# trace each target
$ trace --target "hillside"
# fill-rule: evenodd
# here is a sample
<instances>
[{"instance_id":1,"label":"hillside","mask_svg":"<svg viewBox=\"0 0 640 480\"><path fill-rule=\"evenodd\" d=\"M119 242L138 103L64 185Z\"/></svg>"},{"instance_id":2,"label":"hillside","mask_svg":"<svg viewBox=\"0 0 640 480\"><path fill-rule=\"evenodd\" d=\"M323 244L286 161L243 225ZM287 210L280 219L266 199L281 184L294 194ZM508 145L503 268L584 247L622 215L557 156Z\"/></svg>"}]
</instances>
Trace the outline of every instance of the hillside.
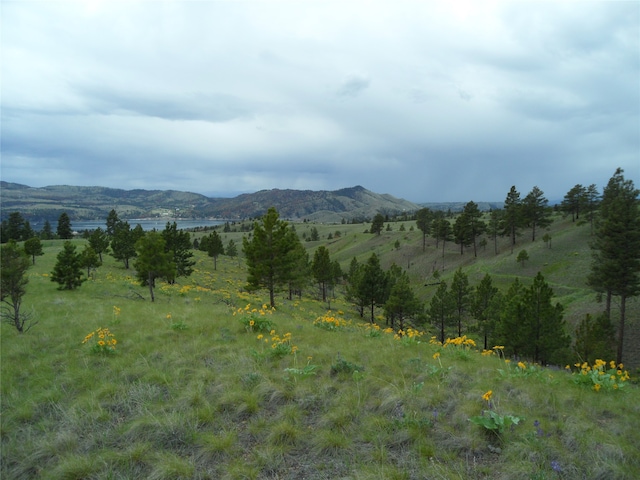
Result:
<instances>
[{"instance_id":1,"label":"hillside","mask_svg":"<svg viewBox=\"0 0 640 480\"><path fill-rule=\"evenodd\" d=\"M10 212L19 211L26 220L57 220L61 212L67 212L72 220L89 220L105 218L113 208L122 219L163 217L245 219L263 215L269 207L275 206L284 218L306 219L328 223L339 223L343 220L370 218L377 213L392 214L419 209L420 205L388 195L374 193L360 186L332 191L288 190L265 190L232 198L212 198L189 192L149 190L127 190L99 187L53 186L37 188L2 181L0 185L0 202L3 220Z\"/></svg>"},{"instance_id":2,"label":"hillside","mask_svg":"<svg viewBox=\"0 0 640 480\"><path fill-rule=\"evenodd\" d=\"M339 296L330 312L309 293L294 301L279 295L275 312L261 307L266 296L245 292L246 268L239 260L221 256L215 271L204 252L195 252L197 264L193 275L173 285L159 284L155 303L148 301L148 290L133 280L132 273L108 255L94 277L75 291L58 291L49 276L63 241L45 241L45 253L30 270L24 308L40 320L27 334L19 335L8 324L2 323L0 432L1 449L0 474L3 479L179 479L330 480L424 479L519 480L564 478L633 480L640 477L640 391L633 381L599 391L580 381L581 373L504 361L498 348L487 356L468 345L441 345L430 342L428 333L411 332L403 337L361 323L353 308ZM339 240L326 239L336 226L317 225L324 239L306 244L310 251L322 244L330 245L341 259L375 250L385 255L385 263L415 247L418 232L392 225L393 230L378 237L362 233L364 225L342 225ZM496 276L511 276L517 271L504 251L492 266L488 255L474 263L465 257L470 268L496 268ZM515 418L518 423L495 433L471 421L490 417L490 412L502 419ZM586 232L557 224L557 254L561 259L572 250L560 240L565 229L568 243ZM108 328L107 341L117 340L116 353L99 353L97 327ZM579 250L548 274L559 282L581 255ZM426 274L419 254L408 259L417 278ZM455 267L455 251L446 251L445 274ZM387 244L400 238L400 250ZM225 242L241 232L225 233ZM432 245L424 261L432 261ZM80 248L85 241L77 238L74 242Z\"/></svg>"},{"instance_id":3,"label":"hillside","mask_svg":"<svg viewBox=\"0 0 640 480\"><path fill-rule=\"evenodd\" d=\"M377 194L359 186L334 191L286 190L264 190L251 194L244 194L232 199L217 199L204 211L209 216L224 218L249 218L263 215L269 207L274 206L283 218L304 219L326 223L339 223L344 220L371 218L377 213L391 214L414 211L421 207L417 204L388 195Z\"/></svg>"}]
</instances>

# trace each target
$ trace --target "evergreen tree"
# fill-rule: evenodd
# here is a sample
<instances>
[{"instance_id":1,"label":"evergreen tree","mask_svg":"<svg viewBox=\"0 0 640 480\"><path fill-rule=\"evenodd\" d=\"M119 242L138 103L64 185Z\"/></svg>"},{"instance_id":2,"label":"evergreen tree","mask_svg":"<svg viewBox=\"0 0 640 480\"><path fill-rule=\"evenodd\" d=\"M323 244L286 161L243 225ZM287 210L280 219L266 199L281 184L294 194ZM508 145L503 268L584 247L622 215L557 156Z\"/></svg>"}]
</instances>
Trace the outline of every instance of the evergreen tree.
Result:
<instances>
[{"instance_id":1,"label":"evergreen tree","mask_svg":"<svg viewBox=\"0 0 640 480\"><path fill-rule=\"evenodd\" d=\"M606 313L610 319L611 296L620 297L620 316L618 327L617 363L622 363L627 299L638 295L640 290L640 205L638 197L640 191L635 188L632 180L625 180L622 169L618 168L604 190L601 203L595 238L591 246L593 258L591 272L588 278L588 284L597 291L607 295Z\"/></svg>"},{"instance_id":2,"label":"evergreen tree","mask_svg":"<svg viewBox=\"0 0 640 480\"><path fill-rule=\"evenodd\" d=\"M522 225L522 202L520 198L520 193L517 191L515 186L512 186L505 200L501 226L503 235L509 236L511 245L511 251L513 254L513 248L516 243L516 238Z\"/></svg>"},{"instance_id":3,"label":"evergreen tree","mask_svg":"<svg viewBox=\"0 0 640 480\"><path fill-rule=\"evenodd\" d=\"M496 331L497 343L505 346L504 354L508 355L525 355L532 334L528 320L528 310L525 301L525 286L516 278L509 288L501 305L499 321L496 327Z\"/></svg>"},{"instance_id":4,"label":"evergreen tree","mask_svg":"<svg viewBox=\"0 0 640 480\"><path fill-rule=\"evenodd\" d=\"M435 219L433 223L434 234L437 240L437 245L440 240L442 246L442 270L444 271L445 246L447 241L452 239L452 228L450 222L442 215Z\"/></svg>"},{"instance_id":5,"label":"evergreen tree","mask_svg":"<svg viewBox=\"0 0 640 480\"><path fill-rule=\"evenodd\" d=\"M136 235L127 221L120 221L114 226L113 236L111 240L111 254L116 260L120 260L123 262L125 269L129 268L130 260L135 257L136 253L135 245L137 240Z\"/></svg>"},{"instance_id":6,"label":"evergreen tree","mask_svg":"<svg viewBox=\"0 0 640 480\"><path fill-rule=\"evenodd\" d=\"M243 236L243 251L245 255L248 269L247 290L256 290L265 287L269 293L271 307L275 307L275 292L277 288L287 285L292 277L296 257L292 253L299 242L297 235L290 230L287 222L279 219L279 215L275 207L270 207L259 223L254 221L253 234L250 240Z\"/></svg>"},{"instance_id":7,"label":"evergreen tree","mask_svg":"<svg viewBox=\"0 0 640 480\"><path fill-rule=\"evenodd\" d=\"M615 329L605 312L594 318L589 314L586 314L575 329L575 339L574 352L581 362L587 362L591 364L597 359L611 359L615 353Z\"/></svg>"},{"instance_id":8,"label":"evergreen tree","mask_svg":"<svg viewBox=\"0 0 640 480\"><path fill-rule=\"evenodd\" d=\"M89 244L99 257L99 261L102 263L103 259L102 254L108 252L110 242L107 233L102 228L98 227L91 234L89 238Z\"/></svg>"},{"instance_id":9,"label":"evergreen tree","mask_svg":"<svg viewBox=\"0 0 640 480\"><path fill-rule=\"evenodd\" d=\"M370 322L375 324L375 308L384 305L386 298L387 289L386 287L387 277L381 267L378 256L373 252L364 265L362 275L358 287L358 296L362 299L363 304L367 305L370 310Z\"/></svg>"},{"instance_id":10,"label":"evergreen tree","mask_svg":"<svg viewBox=\"0 0 640 480\"><path fill-rule=\"evenodd\" d=\"M587 189L585 195L585 213L587 214L589 222L590 222L591 234L593 234L594 228L595 213L599 204L600 200L600 195L595 184L591 184Z\"/></svg>"},{"instance_id":11,"label":"evergreen tree","mask_svg":"<svg viewBox=\"0 0 640 480\"><path fill-rule=\"evenodd\" d=\"M165 229L161 234L165 242L165 248L166 252L171 254L173 262L175 265L175 272L177 277L186 276L190 276L193 271L193 267L196 263L193 259L192 245L189 232L178 230L176 221L172 223L167 222ZM216 259L223 249L221 240L215 244ZM175 278L166 279L173 284ZM218 235L215 231L212 234Z\"/></svg>"},{"instance_id":12,"label":"evergreen tree","mask_svg":"<svg viewBox=\"0 0 640 480\"><path fill-rule=\"evenodd\" d=\"M400 322L399 329L404 330L404 320L414 318L421 313L423 309L423 305L416 296L410 284L409 278L406 272L402 272L400 276L396 278L384 306L385 315L391 323L391 327L395 329L395 321L396 319Z\"/></svg>"},{"instance_id":13,"label":"evergreen tree","mask_svg":"<svg viewBox=\"0 0 640 480\"><path fill-rule=\"evenodd\" d=\"M53 234L52 228L49 221L47 220L46 220L43 226L43 228L40 234L41 238L44 240L48 240L53 239L54 235Z\"/></svg>"},{"instance_id":14,"label":"evergreen tree","mask_svg":"<svg viewBox=\"0 0 640 480\"><path fill-rule=\"evenodd\" d=\"M427 208L422 208L416 212L416 224L418 228L422 231L423 237L422 241L423 251L425 251L426 247L426 237L430 234L431 228L431 224L433 217L431 210ZM401 226L401 230L403 230L405 226Z\"/></svg>"},{"instance_id":15,"label":"evergreen tree","mask_svg":"<svg viewBox=\"0 0 640 480\"><path fill-rule=\"evenodd\" d=\"M359 294L359 287L364 271L363 265L359 263L355 257L353 257L350 263L346 278L347 276L347 282L345 290L345 297L347 301L354 303L361 318L364 318L364 309L366 305L364 301Z\"/></svg>"},{"instance_id":16,"label":"evergreen tree","mask_svg":"<svg viewBox=\"0 0 640 480\"><path fill-rule=\"evenodd\" d=\"M0 316L4 322L8 323L16 328L19 333L24 333L38 322L29 323L30 315L26 314L21 311L22 299L26 292L26 287L28 280L26 273L30 265L28 257L18 246L15 240L10 240L8 243L0 248L0 301L2 305L0 309Z\"/></svg>"},{"instance_id":17,"label":"evergreen tree","mask_svg":"<svg viewBox=\"0 0 640 480\"><path fill-rule=\"evenodd\" d=\"M377 213L374 217L370 229L370 233L373 234L380 235L383 229L384 225L385 218L384 217L381 213Z\"/></svg>"},{"instance_id":18,"label":"evergreen tree","mask_svg":"<svg viewBox=\"0 0 640 480\"><path fill-rule=\"evenodd\" d=\"M290 268L288 277L289 295L289 301L293 298L294 291L301 298L303 290L307 285L311 276L311 269L308 254L294 230L290 228L288 234L290 241L293 246L290 252Z\"/></svg>"},{"instance_id":19,"label":"evergreen tree","mask_svg":"<svg viewBox=\"0 0 640 480\"><path fill-rule=\"evenodd\" d=\"M3 235L2 242L5 243L12 240L19 242L25 240L24 236L25 220L19 212L12 212L3 227L2 232Z\"/></svg>"},{"instance_id":20,"label":"evergreen tree","mask_svg":"<svg viewBox=\"0 0 640 480\"><path fill-rule=\"evenodd\" d=\"M503 216L504 210L492 210L490 214L489 219L487 226L487 232L489 236L493 239L494 243L494 253L498 256L498 238L502 233Z\"/></svg>"},{"instance_id":21,"label":"evergreen tree","mask_svg":"<svg viewBox=\"0 0 640 480\"><path fill-rule=\"evenodd\" d=\"M86 279L82 278L83 272L83 268L81 255L76 252L76 246L69 241L64 241L63 250L57 254L57 261L51 274L51 281L58 282L60 290L72 290L80 286Z\"/></svg>"},{"instance_id":22,"label":"evergreen tree","mask_svg":"<svg viewBox=\"0 0 640 480\"><path fill-rule=\"evenodd\" d=\"M444 343L446 338L445 335L446 331L452 320L456 306L451 301L452 297L448 292L448 286L443 280L439 285L434 296L431 299L428 311L429 317L439 330L439 342Z\"/></svg>"},{"instance_id":23,"label":"evergreen tree","mask_svg":"<svg viewBox=\"0 0 640 480\"><path fill-rule=\"evenodd\" d=\"M224 246L222 240L215 230L210 234L202 238L199 246L199 250L206 251L208 255L214 259L214 270L217 270L217 259L219 255L224 254Z\"/></svg>"},{"instance_id":24,"label":"evergreen tree","mask_svg":"<svg viewBox=\"0 0 640 480\"><path fill-rule=\"evenodd\" d=\"M116 212L113 208L109 213L106 219L106 232L107 236L111 239L115 236L117 228L120 224L120 220Z\"/></svg>"},{"instance_id":25,"label":"evergreen tree","mask_svg":"<svg viewBox=\"0 0 640 480\"><path fill-rule=\"evenodd\" d=\"M472 289L469 285L468 276L459 268L455 273L449 290L449 294L451 298L451 302L455 310L455 318L457 325L458 337L462 336L463 321L467 311L469 310L471 298L471 293Z\"/></svg>"},{"instance_id":26,"label":"evergreen tree","mask_svg":"<svg viewBox=\"0 0 640 480\"><path fill-rule=\"evenodd\" d=\"M22 238L25 242L26 241L36 236L34 231L33 230L30 225L30 222L26 219L24 223L24 228L22 234Z\"/></svg>"},{"instance_id":27,"label":"evergreen tree","mask_svg":"<svg viewBox=\"0 0 640 480\"><path fill-rule=\"evenodd\" d=\"M141 284L149 286L151 301L155 301L154 291L156 278L166 278L171 279L176 277L176 266L172 258L172 252L166 250L166 245L163 236L157 232L153 231L147 233L137 241L135 245L137 255L134 265L137 273L137 277Z\"/></svg>"},{"instance_id":28,"label":"evergreen tree","mask_svg":"<svg viewBox=\"0 0 640 480\"><path fill-rule=\"evenodd\" d=\"M560 205L562 211L572 215L572 222L574 222L580 218L580 214L585 203L586 189L581 184L577 184L568 191Z\"/></svg>"},{"instance_id":29,"label":"evergreen tree","mask_svg":"<svg viewBox=\"0 0 640 480\"><path fill-rule=\"evenodd\" d=\"M489 349L488 340L493 333L496 321L495 320L499 314L499 307L500 297L498 289L494 287L491 276L487 273L476 287L473 293L471 303L471 313L478 323L479 329L483 336L485 350Z\"/></svg>"},{"instance_id":30,"label":"evergreen tree","mask_svg":"<svg viewBox=\"0 0 640 480\"><path fill-rule=\"evenodd\" d=\"M311 269L313 276L319 287L320 294L322 301L326 301L327 297L327 291L330 285L333 281L333 268L328 249L324 246L320 246L314 253L313 260L311 264Z\"/></svg>"},{"instance_id":31,"label":"evergreen tree","mask_svg":"<svg viewBox=\"0 0 640 480\"><path fill-rule=\"evenodd\" d=\"M35 257L44 255L42 244L39 238L35 236L25 241L24 245L24 249L26 254L32 257L32 264L36 265L35 264Z\"/></svg>"},{"instance_id":32,"label":"evergreen tree","mask_svg":"<svg viewBox=\"0 0 640 480\"><path fill-rule=\"evenodd\" d=\"M238 250L236 244L233 239L230 239L225 250L225 255L230 257L231 258L235 258L238 254Z\"/></svg>"},{"instance_id":33,"label":"evergreen tree","mask_svg":"<svg viewBox=\"0 0 640 480\"><path fill-rule=\"evenodd\" d=\"M552 304L553 290L546 282L539 271L530 288L526 291L524 300L528 311L527 319L528 329L531 333L530 339L522 353L532 358L534 362L539 362L543 364L550 362L556 363L562 359L561 354L570 344L570 338L565 331L565 322L563 318L563 307L560 303Z\"/></svg>"},{"instance_id":34,"label":"evergreen tree","mask_svg":"<svg viewBox=\"0 0 640 480\"><path fill-rule=\"evenodd\" d=\"M553 222L550 217L551 211L548 206L548 200L544 197L544 193L535 185L532 190L525 198L522 205L522 210L524 221L532 230L532 241L535 241L536 233L536 228L545 228Z\"/></svg>"},{"instance_id":35,"label":"evergreen tree","mask_svg":"<svg viewBox=\"0 0 640 480\"><path fill-rule=\"evenodd\" d=\"M529 257L528 252L524 249L517 254L516 261L521 264L521 265L524 269L525 264L529 259Z\"/></svg>"},{"instance_id":36,"label":"evergreen tree","mask_svg":"<svg viewBox=\"0 0 640 480\"><path fill-rule=\"evenodd\" d=\"M89 278L91 275L91 271L97 268L103 264L95 250L89 245L85 245L84 249L81 253L81 262L83 267L87 269L87 277Z\"/></svg>"},{"instance_id":37,"label":"evergreen tree","mask_svg":"<svg viewBox=\"0 0 640 480\"><path fill-rule=\"evenodd\" d=\"M57 230L57 234L59 238L67 240L73 238L73 233L70 219L67 213L63 211L60 215L58 219Z\"/></svg>"}]
</instances>

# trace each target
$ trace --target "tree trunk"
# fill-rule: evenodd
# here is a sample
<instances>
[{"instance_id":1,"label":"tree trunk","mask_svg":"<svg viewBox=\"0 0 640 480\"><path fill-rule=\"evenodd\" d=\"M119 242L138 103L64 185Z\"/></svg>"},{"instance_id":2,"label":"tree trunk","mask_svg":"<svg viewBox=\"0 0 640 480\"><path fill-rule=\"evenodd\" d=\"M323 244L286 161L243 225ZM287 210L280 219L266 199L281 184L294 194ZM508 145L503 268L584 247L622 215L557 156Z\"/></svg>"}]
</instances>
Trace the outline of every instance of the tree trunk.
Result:
<instances>
[{"instance_id":1,"label":"tree trunk","mask_svg":"<svg viewBox=\"0 0 640 480\"><path fill-rule=\"evenodd\" d=\"M621 297L620 318L620 322L618 332L617 360L618 365L619 364L623 363L623 353L624 333L626 310L626 296L624 293Z\"/></svg>"},{"instance_id":2,"label":"tree trunk","mask_svg":"<svg viewBox=\"0 0 640 480\"><path fill-rule=\"evenodd\" d=\"M153 283L154 285L152 274L153 273L149 272L148 277L148 282L150 293L152 303L153 301L154 303L154 298Z\"/></svg>"}]
</instances>

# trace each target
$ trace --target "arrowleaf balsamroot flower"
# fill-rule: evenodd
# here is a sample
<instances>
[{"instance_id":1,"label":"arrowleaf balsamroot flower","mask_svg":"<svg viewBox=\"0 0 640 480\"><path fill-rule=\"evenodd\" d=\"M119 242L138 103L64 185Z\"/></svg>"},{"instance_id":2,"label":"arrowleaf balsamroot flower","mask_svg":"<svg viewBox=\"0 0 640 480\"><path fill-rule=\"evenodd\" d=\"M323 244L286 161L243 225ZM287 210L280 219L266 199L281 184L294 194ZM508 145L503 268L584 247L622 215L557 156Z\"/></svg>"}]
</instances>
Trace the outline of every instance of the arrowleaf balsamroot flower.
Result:
<instances>
[{"instance_id":1,"label":"arrowleaf balsamroot flower","mask_svg":"<svg viewBox=\"0 0 640 480\"><path fill-rule=\"evenodd\" d=\"M490 402L490 400L493 394L493 392L492 390L488 390L487 392L482 395L483 400Z\"/></svg>"}]
</instances>

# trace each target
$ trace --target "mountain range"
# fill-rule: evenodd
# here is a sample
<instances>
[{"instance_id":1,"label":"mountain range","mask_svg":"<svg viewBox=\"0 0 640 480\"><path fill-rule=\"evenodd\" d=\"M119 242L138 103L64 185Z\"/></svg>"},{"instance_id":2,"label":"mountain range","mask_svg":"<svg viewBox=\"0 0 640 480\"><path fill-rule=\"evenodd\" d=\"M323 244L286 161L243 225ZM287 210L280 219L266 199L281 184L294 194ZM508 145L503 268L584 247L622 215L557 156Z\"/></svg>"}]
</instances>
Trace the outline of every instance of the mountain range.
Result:
<instances>
[{"instance_id":1,"label":"mountain range","mask_svg":"<svg viewBox=\"0 0 640 480\"><path fill-rule=\"evenodd\" d=\"M375 193L359 186L330 191L322 191L279 189L263 190L230 198L211 198L195 193L170 190L127 190L94 186L89 187L61 185L34 188L26 185L0 181L0 200L2 219L7 218L11 212L19 212L26 220L56 220L62 212L66 212L72 220L91 220L105 218L113 208L122 219L145 218L217 218L230 220L260 217L270 207L275 207L282 218L303 219L327 223L368 219L379 213L391 215L418 210L422 205L388 195Z\"/></svg>"}]
</instances>

